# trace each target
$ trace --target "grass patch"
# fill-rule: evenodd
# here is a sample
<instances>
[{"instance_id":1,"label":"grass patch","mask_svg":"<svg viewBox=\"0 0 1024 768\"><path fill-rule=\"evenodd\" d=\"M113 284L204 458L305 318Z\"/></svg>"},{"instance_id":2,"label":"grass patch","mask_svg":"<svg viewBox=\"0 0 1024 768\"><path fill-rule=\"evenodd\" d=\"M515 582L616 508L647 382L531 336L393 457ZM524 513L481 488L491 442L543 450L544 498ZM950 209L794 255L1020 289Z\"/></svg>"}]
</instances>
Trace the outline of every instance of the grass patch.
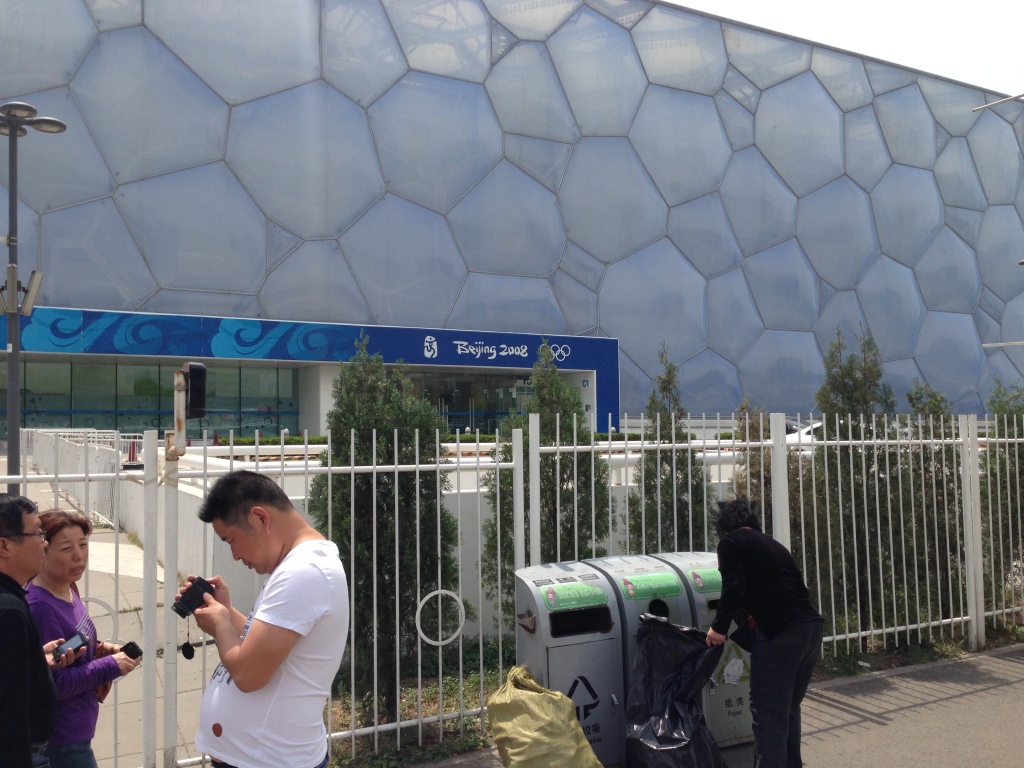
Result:
<instances>
[{"instance_id":1,"label":"grass patch","mask_svg":"<svg viewBox=\"0 0 1024 768\"><path fill-rule=\"evenodd\" d=\"M968 652L968 638L961 634L950 635L947 630L942 634L934 633L930 640L924 631L919 641L916 631L911 633L911 640L907 642L905 634L900 634L898 646L890 635L884 644L876 638L862 649L852 640L848 648L842 640L834 648L832 643L825 643L822 657L815 672L814 681L853 676L870 672L894 669L946 659L959 659ZM1018 626L993 627L986 625L986 649L998 647L1014 643L1024 642L1024 627Z\"/></svg>"},{"instance_id":2,"label":"grass patch","mask_svg":"<svg viewBox=\"0 0 1024 768\"><path fill-rule=\"evenodd\" d=\"M478 716L467 716L440 724L413 725L401 729L399 749L399 735L392 731L381 732L377 737L378 749L373 736L363 736L334 743L332 751L332 765L345 767L390 768L440 760L491 746L488 725ZM503 682L495 669L481 675L477 672L465 672L462 685L457 676L423 679L422 696L417 695L417 679L403 680L400 709L401 720L409 720L482 707ZM339 731L359 727L373 716L372 703L356 702L354 717L351 697L344 694L332 701L332 730Z\"/></svg>"},{"instance_id":3,"label":"grass patch","mask_svg":"<svg viewBox=\"0 0 1024 768\"><path fill-rule=\"evenodd\" d=\"M996 648L1018 643L1024 642L1024 626L1020 625L1012 625L998 624L994 627L990 624L986 624L986 648Z\"/></svg>"},{"instance_id":4,"label":"grass patch","mask_svg":"<svg viewBox=\"0 0 1024 768\"><path fill-rule=\"evenodd\" d=\"M460 735L457 726L453 728L450 724L445 726L446 735L443 740L437 740L436 725L431 735L435 740L427 740L422 744L416 744L417 728L403 729L402 749L397 749L393 745L383 747L376 753L372 752L373 742L372 737L362 737L356 740L356 752L353 756L350 742L333 744L331 765L346 768L389 768L442 761L463 754L490 747L490 736L468 731L472 718L467 718L467 731ZM382 743L395 738L392 732L381 736Z\"/></svg>"}]
</instances>

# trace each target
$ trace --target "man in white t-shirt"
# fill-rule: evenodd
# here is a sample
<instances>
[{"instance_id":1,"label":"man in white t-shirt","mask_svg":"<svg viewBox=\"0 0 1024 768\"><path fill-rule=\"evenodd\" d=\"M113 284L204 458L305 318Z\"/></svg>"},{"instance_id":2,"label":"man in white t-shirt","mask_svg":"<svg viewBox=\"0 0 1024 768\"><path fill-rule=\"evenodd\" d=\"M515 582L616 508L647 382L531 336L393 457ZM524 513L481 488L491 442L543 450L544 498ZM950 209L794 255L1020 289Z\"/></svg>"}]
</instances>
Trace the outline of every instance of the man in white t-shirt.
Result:
<instances>
[{"instance_id":1,"label":"man in white t-shirt","mask_svg":"<svg viewBox=\"0 0 1024 768\"><path fill-rule=\"evenodd\" d=\"M228 587L219 576L208 579L215 589L194 612L198 626L215 638L221 660L202 699L196 747L220 765L239 768L324 768L330 760L323 710L343 655L349 624L348 585L335 543L328 541L296 511L281 488L269 478L250 471L234 471L217 481L199 512L200 519L211 524L217 535L231 547L232 556L259 574L270 574L248 618L231 606ZM181 593L190 588L196 576L190 575Z\"/></svg>"}]
</instances>

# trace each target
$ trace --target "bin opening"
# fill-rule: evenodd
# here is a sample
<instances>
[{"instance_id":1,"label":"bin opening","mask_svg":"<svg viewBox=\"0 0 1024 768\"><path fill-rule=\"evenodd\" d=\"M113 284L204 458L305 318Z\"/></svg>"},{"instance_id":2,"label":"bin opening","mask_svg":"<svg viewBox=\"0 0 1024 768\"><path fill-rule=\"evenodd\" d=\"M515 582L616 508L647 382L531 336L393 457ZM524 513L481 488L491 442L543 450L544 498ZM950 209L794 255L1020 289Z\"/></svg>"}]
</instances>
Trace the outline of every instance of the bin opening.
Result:
<instances>
[{"instance_id":1,"label":"bin opening","mask_svg":"<svg viewBox=\"0 0 1024 768\"><path fill-rule=\"evenodd\" d=\"M669 618L669 611L667 603L663 600L659 598L655 598L649 602L647 613L664 618Z\"/></svg>"},{"instance_id":2,"label":"bin opening","mask_svg":"<svg viewBox=\"0 0 1024 768\"><path fill-rule=\"evenodd\" d=\"M597 606L571 611L562 611L551 613L549 619L550 634L554 638L596 633L605 633L611 631L613 624L608 606Z\"/></svg>"},{"instance_id":3,"label":"bin opening","mask_svg":"<svg viewBox=\"0 0 1024 768\"><path fill-rule=\"evenodd\" d=\"M716 599L712 600L707 600L707 604L709 611L716 611L719 605L720 601L721 600Z\"/></svg>"}]
</instances>

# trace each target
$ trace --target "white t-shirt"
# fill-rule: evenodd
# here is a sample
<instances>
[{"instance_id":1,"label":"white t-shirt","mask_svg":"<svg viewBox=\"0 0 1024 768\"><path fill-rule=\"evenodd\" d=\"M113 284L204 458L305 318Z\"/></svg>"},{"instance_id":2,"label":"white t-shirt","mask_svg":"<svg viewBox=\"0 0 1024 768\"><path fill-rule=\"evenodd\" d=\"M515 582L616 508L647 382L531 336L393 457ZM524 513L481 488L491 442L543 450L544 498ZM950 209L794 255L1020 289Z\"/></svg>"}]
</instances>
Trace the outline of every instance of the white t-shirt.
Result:
<instances>
[{"instance_id":1,"label":"white t-shirt","mask_svg":"<svg viewBox=\"0 0 1024 768\"><path fill-rule=\"evenodd\" d=\"M290 551L267 579L247 620L242 643L254 619L298 632L300 639L266 686L249 694L239 691L223 664L218 665L203 696L196 745L198 750L238 768L278 768L282 766L313 768L323 760L327 747L323 709L343 654L349 626L348 585L335 543L323 540L303 541Z\"/></svg>"}]
</instances>

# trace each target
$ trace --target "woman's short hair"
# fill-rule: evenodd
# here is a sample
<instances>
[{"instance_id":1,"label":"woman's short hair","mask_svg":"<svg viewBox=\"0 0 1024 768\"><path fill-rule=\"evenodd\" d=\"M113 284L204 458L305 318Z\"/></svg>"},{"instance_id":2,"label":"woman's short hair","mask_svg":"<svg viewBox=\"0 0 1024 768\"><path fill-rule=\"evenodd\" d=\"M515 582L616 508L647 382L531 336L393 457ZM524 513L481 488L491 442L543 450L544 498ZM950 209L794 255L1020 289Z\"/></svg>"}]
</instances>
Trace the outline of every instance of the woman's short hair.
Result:
<instances>
[{"instance_id":1,"label":"woman's short hair","mask_svg":"<svg viewBox=\"0 0 1024 768\"><path fill-rule=\"evenodd\" d=\"M51 541L60 531L73 526L79 527L86 536L90 535L93 529L91 522L87 517L77 513L54 509L39 514L39 520L47 542Z\"/></svg>"},{"instance_id":2,"label":"woman's short hair","mask_svg":"<svg viewBox=\"0 0 1024 768\"><path fill-rule=\"evenodd\" d=\"M718 510L712 513L713 522L720 538L739 528L748 527L761 531L761 523L756 513L751 507L749 501L743 497L730 501L718 502Z\"/></svg>"}]
</instances>

